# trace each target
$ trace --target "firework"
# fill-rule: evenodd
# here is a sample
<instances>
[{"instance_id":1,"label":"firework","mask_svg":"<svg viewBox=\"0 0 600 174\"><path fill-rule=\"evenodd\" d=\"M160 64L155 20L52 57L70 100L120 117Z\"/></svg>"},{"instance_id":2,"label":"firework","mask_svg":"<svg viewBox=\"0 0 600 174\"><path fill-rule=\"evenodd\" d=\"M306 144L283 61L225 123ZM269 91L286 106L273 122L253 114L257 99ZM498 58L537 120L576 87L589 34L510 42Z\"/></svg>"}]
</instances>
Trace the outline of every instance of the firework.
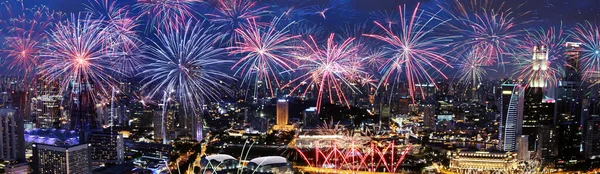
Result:
<instances>
[{"instance_id":1,"label":"firework","mask_svg":"<svg viewBox=\"0 0 600 174\"><path fill-rule=\"evenodd\" d=\"M379 66L381 62L384 50L380 48L382 46L380 42L364 35L364 33L372 33L376 31L371 27L369 26L367 22L363 23L349 24L344 25L338 28L338 33L341 33L339 39L348 38L355 38L354 42L358 49L355 56L362 58L360 62L365 62L367 67L371 68L372 67Z\"/></svg>"},{"instance_id":2,"label":"firework","mask_svg":"<svg viewBox=\"0 0 600 174\"><path fill-rule=\"evenodd\" d=\"M358 49L358 46L353 43L354 38L348 38L339 44L335 42L335 34L330 34L325 46L322 47L317 44L314 38L310 35L308 41L303 41L305 55L297 57L301 62L297 70L303 70L308 72L291 81L285 86L288 86L293 83L306 82L309 86L316 85L318 91L317 104L317 110L319 113L324 95L328 97L332 104L335 98L341 103L346 104L349 108L349 104L344 93L344 86L353 92L357 92L357 88L351 84L352 79L356 79L358 75L364 73L360 64L360 59L356 57ZM291 94L297 90L302 84L292 88ZM310 88L306 88L303 93L306 94Z\"/></svg>"},{"instance_id":3,"label":"firework","mask_svg":"<svg viewBox=\"0 0 600 174\"><path fill-rule=\"evenodd\" d=\"M310 35L317 38L324 35L324 30L323 26L304 20L303 21L295 22L293 27L290 27L290 33L294 35L298 35L305 36Z\"/></svg>"},{"instance_id":4,"label":"firework","mask_svg":"<svg viewBox=\"0 0 600 174\"><path fill-rule=\"evenodd\" d=\"M358 81L361 85L363 87L376 88L378 80L376 79L375 79L374 75L370 75L366 74L362 76L360 76Z\"/></svg>"},{"instance_id":5,"label":"firework","mask_svg":"<svg viewBox=\"0 0 600 174\"><path fill-rule=\"evenodd\" d=\"M79 88L79 90L88 92L88 95L97 96L92 99L106 99L110 94L111 88L115 86L115 81L111 74L120 72L112 68L111 64L114 59L119 53L110 51L104 44L110 35L101 21L91 19L91 15L83 15L72 15L68 21L59 23L54 30L50 31L49 43L44 47L43 56L46 60L40 67L43 75L47 80L60 82L61 89L61 93L65 92L70 88ZM95 87L90 87L91 83Z\"/></svg>"},{"instance_id":6,"label":"firework","mask_svg":"<svg viewBox=\"0 0 600 174\"><path fill-rule=\"evenodd\" d=\"M365 65L372 68L377 69L383 65L384 65L385 61L386 61L384 58L386 54L387 51L385 49L378 47L380 48L376 48L367 50L366 54L363 58L363 62L367 63Z\"/></svg>"},{"instance_id":7,"label":"firework","mask_svg":"<svg viewBox=\"0 0 600 174\"><path fill-rule=\"evenodd\" d=\"M562 68L563 62L561 58L564 54L565 50L566 38L563 34L562 26L558 28L552 27L547 30L545 29L541 29L529 31L519 46L519 51L515 57L515 75L520 79L525 79L528 83L525 87L551 87L556 85L560 75L565 71Z\"/></svg>"},{"instance_id":8,"label":"firework","mask_svg":"<svg viewBox=\"0 0 600 174\"><path fill-rule=\"evenodd\" d=\"M477 48L472 48L463 58L458 60L456 67L458 70L456 76L459 80L459 84L471 85L472 95L476 95L476 91L477 87L484 77L487 76L487 72L486 65L487 63L485 58L481 57L483 55L478 52L482 50Z\"/></svg>"},{"instance_id":9,"label":"firework","mask_svg":"<svg viewBox=\"0 0 600 174\"><path fill-rule=\"evenodd\" d=\"M51 11L46 7L42 6L29 9L24 8L22 1L8 1L1 3L6 7L5 11L0 12L1 19L0 20L0 24L4 30L2 31L5 38L5 44L2 50L7 56L7 60L2 64L7 67L7 72L20 75L24 75L25 78L31 78L36 67L42 63L39 57L41 53L41 49L40 49L48 38L45 30L53 26L63 15L62 13L58 13Z\"/></svg>"},{"instance_id":10,"label":"firework","mask_svg":"<svg viewBox=\"0 0 600 174\"><path fill-rule=\"evenodd\" d=\"M272 83L274 82L280 88L280 83L278 79L280 73L291 70L296 64L288 53L289 51L300 48L291 43L300 36L288 34L288 28L291 24L286 25L280 30L277 29L279 19L275 18L268 27L260 27L254 19L248 21L250 28L236 29L236 33L241 37L241 41L236 43L237 46L230 47L230 54L240 54L245 55L237 63L233 65L232 69L237 68L236 74L240 74L244 77L242 82L253 83L255 91L258 86L258 81L263 81L267 84L265 86L269 89L272 97L274 96ZM255 76L254 80L251 78Z\"/></svg>"},{"instance_id":11,"label":"firework","mask_svg":"<svg viewBox=\"0 0 600 174\"><path fill-rule=\"evenodd\" d=\"M583 78L588 79L599 72L600 72L600 30L598 25L586 21L585 23L579 23L574 29L571 33L572 36L576 41L581 43L582 53L580 62L583 63L580 65L583 73Z\"/></svg>"},{"instance_id":12,"label":"firework","mask_svg":"<svg viewBox=\"0 0 600 174\"><path fill-rule=\"evenodd\" d=\"M222 92L227 92L228 87L223 81L231 80L233 78L221 71L220 66L231 61L221 59L226 55L226 49L214 47L214 45L220 38L222 33L217 32L218 28L211 26L205 26L204 22L193 23L190 19L186 24L181 24L171 27L180 27L177 29L167 29L173 32L159 32L157 42L153 41L145 50L144 58L150 63L144 65L142 73L146 77L141 81L145 82L142 88L149 89L149 95L155 96L164 92L163 99L167 96L166 91L174 92L175 97L183 106L187 116L192 116L194 128L194 131L200 120L199 115L196 111L200 109L206 101L217 100L222 99ZM201 136L198 133L193 135Z\"/></svg>"},{"instance_id":13,"label":"firework","mask_svg":"<svg viewBox=\"0 0 600 174\"><path fill-rule=\"evenodd\" d=\"M180 25L177 23L185 23L189 18L193 18L194 16L193 8L196 3L202 2L202 0L137 0L136 8L140 10L142 15L148 15L149 19L149 24L147 28L155 27L157 31L165 31L165 29L170 29L175 28L170 26L175 26Z\"/></svg>"},{"instance_id":14,"label":"firework","mask_svg":"<svg viewBox=\"0 0 600 174\"><path fill-rule=\"evenodd\" d=\"M126 77L133 77L137 72L139 66L140 68L141 61L139 57L140 50L138 49L144 44L139 37L139 33L135 29L139 26L138 19L139 17L130 13L127 6L119 7L116 1L106 0L97 0L87 5L87 11L96 18L105 19L106 30L112 35L106 39L105 45L114 51L123 53L113 62L114 68L120 71L119 75Z\"/></svg>"},{"instance_id":15,"label":"firework","mask_svg":"<svg viewBox=\"0 0 600 174\"><path fill-rule=\"evenodd\" d=\"M382 24L387 24L387 28L392 27L392 25L396 25L400 19L398 18L400 17L397 12L381 11L375 11L377 12L373 12L369 13L371 19L378 22Z\"/></svg>"},{"instance_id":16,"label":"firework","mask_svg":"<svg viewBox=\"0 0 600 174\"><path fill-rule=\"evenodd\" d=\"M209 20L217 24L221 24L230 36L229 45L237 42L240 38L239 34L234 30L244 28L250 28L250 23L245 21L258 19L268 14L267 7L257 7L255 2L248 0L218 0L216 5L216 9L214 13L206 14ZM260 26L268 25L268 23L257 22L256 24Z\"/></svg>"},{"instance_id":17,"label":"firework","mask_svg":"<svg viewBox=\"0 0 600 174\"><path fill-rule=\"evenodd\" d=\"M306 5L308 1L300 0L271 0L266 3L267 5L273 7L271 8L275 16L281 16L282 21L300 21L305 14L307 14L306 9Z\"/></svg>"},{"instance_id":18,"label":"firework","mask_svg":"<svg viewBox=\"0 0 600 174\"><path fill-rule=\"evenodd\" d=\"M406 6L400 6L400 29L389 28L376 21L374 23L385 32L381 35L371 34L365 34L365 36L371 37L385 42L389 45L385 47L386 51L392 55L391 58L388 58L380 69L382 73L380 84L396 83L400 78L400 74L404 72L408 85L410 95L414 103L416 90L422 90L415 85L427 82L434 83L434 77L427 70L432 69L445 78L447 78L441 70L444 67L452 67L446 62L445 54L439 53L443 43L450 41L453 37L432 37L431 32L440 25L446 23L446 21L436 21L435 13L429 18L425 17L424 11L419 11L419 4L411 14L406 15ZM435 64L441 64L441 67Z\"/></svg>"},{"instance_id":19,"label":"firework","mask_svg":"<svg viewBox=\"0 0 600 174\"><path fill-rule=\"evenodd\" d=\"M329 0L326 4L322 5L316 5L308 8L309 15L310 14L312 14L317 16L323 20L327 20L328 16L331 15L338 14L336 15L343 14L345 18L352 18L354 17L353 10L352 12L348 6L349 1L347 0Z\"/></svg>"},{"instance_id":20,"label":"firework","mask_svg":"<svg viewBox=\"0 0 600 174\"><path fill-rule=\"evenodd\" d=\"M508 62L504 60L505 56L513 55L517 51L518 39L524 33L517 27L528 22L518 22L520 17L529 13L527 12L518 14L514 13L515 9L509 8L505 8L504 3L498 4L488 0L480 1L475 0L465 1L454 0L449 2L444 6L453 7L453 9L445 8L454 20L447 23L452 33L457 33L462 35L461 39L454 43L452 51L458 55L467 54L464 48L478 48L484 51L479 51L482 56L487 59L487 65L491 65L496 64L501 66ZM517 6L517 9L521 6Z\"/></svg>"}]
</instances>

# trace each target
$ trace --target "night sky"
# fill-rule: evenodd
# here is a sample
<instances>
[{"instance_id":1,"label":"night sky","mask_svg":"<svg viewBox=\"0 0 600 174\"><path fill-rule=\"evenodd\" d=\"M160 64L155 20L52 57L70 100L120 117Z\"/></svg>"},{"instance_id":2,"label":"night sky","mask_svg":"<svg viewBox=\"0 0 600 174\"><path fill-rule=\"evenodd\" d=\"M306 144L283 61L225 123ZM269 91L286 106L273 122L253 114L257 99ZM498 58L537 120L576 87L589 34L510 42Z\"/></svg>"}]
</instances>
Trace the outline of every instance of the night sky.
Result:
<instances>
[{"instance_id":1,"label":"night sky","mask_svg":"<svg viewBox=\"0 0 600 174\"><path fill-rule=\"evenodd\" d=\"M531 0L527 1L519 0L511 0L503 2L509 7L516 7L522 4L524 6L518 9L522 12L531 11L530 17L537 20L545 25L562 21L567 24L587 20L595 21L600 19L600 0ZM357 12L359 16L368 16L368 12L382 10L396 10L399 5L406 4L413 5L420 1L424 7L436 9L439 3L446 0L346 0L351 10ZM83 11L88 0L24 0L26 5L32 5L43 4L53 9L59 10L68 13ZM308 3L321 4L327 4L330 0L313 0ZM117 0L121 4L133 4L137 0ZM263 0L260 2L272 2L267 0ZM302 2L297 0L295 1Z\"/></svg>"},{"instance_id":2,"label":"night sky","mask_svg":"<svg viewBox=\"0 0 600 174\"><path fill-rule=\"evenodd\" d=\"M563 25L566 31L578 23L586 20L595 23L600 22L600 0L531 0L527 1L517 0L511 0L503 2L506 8L516 9L514 13L528 13L517 20L527 21L527 23L517 27L528 28L540 28ZM440 10L440 4L445 3L445 0L341 0L315 0L311 1L293 0L259 0L259 6L269 6L269 10L275 12L280 8L272 4L284 4L288 6L296 6L295 4L301 4L306 7L315 7L319 8L326 7L330 4L337 4L338 9L329 11L327 19L320 24L334 28L349 24L362 23L373 24L370 13L376 11L385 11L396 13L399 5L406 4L408 9L413 8L417 3L421 3L421 8L431 12L435 12ZM85 10L85 4L89 0L24 0L26 6L30 6L42 4L48 6L49 8L67 13L76 13ZM511 75L510 68L490 73L498 75L502 77L506 77ZM137 0L118 0L119 5L133 5ZM197 13L202 14L207 13L209 8L205 8L199 7ZM437 14L443 18L449 15L442 13ZM503 1L498 1L494 4L501 4ZM307 20L316 20L309 17Z\"/></svg>"}]
</instances>

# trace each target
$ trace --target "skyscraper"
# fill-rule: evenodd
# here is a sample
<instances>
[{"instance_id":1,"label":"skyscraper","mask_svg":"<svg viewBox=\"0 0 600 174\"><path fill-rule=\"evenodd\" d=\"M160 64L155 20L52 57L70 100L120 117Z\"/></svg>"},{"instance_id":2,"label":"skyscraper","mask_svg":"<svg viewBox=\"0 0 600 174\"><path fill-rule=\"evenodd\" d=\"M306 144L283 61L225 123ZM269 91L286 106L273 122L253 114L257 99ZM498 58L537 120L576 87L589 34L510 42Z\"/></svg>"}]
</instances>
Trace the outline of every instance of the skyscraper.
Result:
<instances>
[{"instance_id":1,"label":"skyscraper","mask_svg":"<svg viewBox=\"0 0 600 174\"><path fill-rule=\"evenodd\" d=\"M71 174L78 174L91 173L91 161L89 144L82 144L70 146L57 146L41 144L33 144L33 163L32 165L34 173L39 174L54 174L58 173Z\"/></svg>"},{"instance_id":2,"label":"skyscraper","mask_svg":"<svg viewBox=\"0 0 600 174\"><path fill-rule=\"evenodd\" d=\"M316 110L318 109L315 107L309 107L311 108L307 108L303 113L304 121L303 119L304 124L304 128L317 128L318 126L321 122L319 118L319 116Z\"/></svg>"},{"instance_id":3,"label":"skyscraper","mask_svg":"<svg viewBox=\"0 0 600 174\"><path fill-rule=\"evenodd\" d=\"M516 149L517 153L517 157L519 160L526 161L530 159L530 154L528 142L529 142L529 136L527 135L522 135L518 137L517 142L517 147Z\"/></svg>"},{"instance_id":4,"label":"skyscraper","mask_svg":"<svg viewBox=\"0 0 600 174\"><path fill-rule=\"evenodd\" d=\"M556 166L560 168L576 164L578 159L581 159L582 143L582 108L583 92L581 88L581 75L579 67L579 61L581 52L580 43L575 43L569 42L566 44L567 50L566 55L567 64L565 67L565 79L559 82L556 97L556 110L555 115L557 126L557 145L558 149L557 160Z\"/></svg>"},{"instance_id":5,"label":"skyscraper","mask_svg":"<svg viewBox=\"0 0 600 174\"><path fill-rule=\"evenodd\" d=\"M40 95L34 98L33 98L31 102L32 106L32 113L35 119L36 123L36 128L61 128L61 120L62 116L60 103L63 97L59 95Z\"/></svg>"},{"instance_id":6,"label":"skyscraper","mask_svg":"<svg viewBox=\"0 0 600 174\"><path fill-rule=\"evenodd\" d=\"M523 110L523 114L522 135L528 135L528 150L534 152L537 144L538 134L538 130L540 126L539 122L541 115L545 112L547 108L542 108L542 101L544 97L543 92L543 87L533 87L531 83L529 87L525 89L524 95Z\"/></svg>"},{"instance_id":7,"label":"skyscraper","mask_svg":"<svg viewBox=\"0 0 600 174\"><path fill-rule=\"evenodd\" d=\"M501 121L500 127L499 140L500 141L499 145L501 150L506 151L515 151L516 145L516 141L517 137L521 134L521 130L520 125L522 124L523 108L523 99L520 94L521 89L519 85L515 84L510 84L509 82L505 82L505 83L501 85L502 89Z\"/></svg>"},{"instance_id":8,"label":"skyscraper","mask_svg":"<svg viewBox=\"0 0 600 174\"><path fill-rule=\"evenodd\" d=\"M584 150L584 154L587 159L594 158L600 158L600 115L591 115L587 122L585 129L586 133L585 138Z\"/></svg>"},{"instance_id":9,"label":"skyscraper","mask_svg":"<svg viewBox=\"0 0 600 174\"><path fill-rule=\"evenodd\" d=\"M103 131L93 131L85 137L85 142L90 143L91 158L92 162L95 166L109 163L114 164L120 164L124 162L124 147L123 136L117 132Z\"/></svg>"},{"instance_id":10,"label":"skyscraper","mask_svg":"<svg viewBox=\"0 0 600 174\"><path fill-rule=\"evenodd\" d=\"M289 105L287 100L283 99L279 99L277 102L276 107L276 125L274 125L274 129L279 130L288 130L292 128L289 124L288 126L289 118Z\"/></svg>"},{"instance_id":11,"label":"skyscraper","mask_svg":"<svg viewBox=\"0 0 600 174\"><path fill-rule=\"evenodd\" d=\"M288 114L289 106L287 100L278 100L277 103L277 114L276 112L277 118L277 125L287 125L288 123Z\"/></svg>"},{"instance_id":12,"label":"skyscraper","mask_svg":"<svg viewBox=\"0 0 600 174\"><path fill-rule=\"evenodd\" d=\"M536 143L536 151L535 155L537 159L541 158L544 163L552 163L557 155L557 150L556 141L557 135L554 116L555 108L555 103L554 99L546 98L548 99L543 99L540 111L541 111L539 120L538 121L539 124L537 133L538 135Z\"/></svg>"},{"instance_id":13,"label":"skyscraper","mask_svg":"<svg viewBox=\"0 0 600 174\"><path fill-rule=\"evenodd\" d=\"M7 161L14 161L25 162L25 148L24 139L23 124L22 119L18 118L18 116L15 109L0 109L0 159Z\"/></svg>"}]
</instances>

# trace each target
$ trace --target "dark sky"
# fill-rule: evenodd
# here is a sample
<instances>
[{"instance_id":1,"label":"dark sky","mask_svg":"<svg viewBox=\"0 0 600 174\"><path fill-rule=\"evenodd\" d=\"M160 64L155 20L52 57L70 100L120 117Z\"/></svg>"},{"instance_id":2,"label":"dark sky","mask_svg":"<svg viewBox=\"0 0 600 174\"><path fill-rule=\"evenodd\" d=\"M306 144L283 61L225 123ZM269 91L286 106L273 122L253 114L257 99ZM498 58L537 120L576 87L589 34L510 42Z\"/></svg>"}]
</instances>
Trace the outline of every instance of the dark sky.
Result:
<instances>
[{"instance_id":1,"label":"dark sky","mask_svg":"<svg viewBox=\"0 0 600 174\"><path fill-rule=\"evenodd\" d=\"M566 22L586 20L592 20L600 18L600 0L530 0L526 1L520 0L508 0L503 2L509 7L515 7L521 4L523 4L522 10L529 10L533 12L531 17L537 17L543 20L563 20ZM398 5L405 4L414 4L417 2L421 2L424 7L436 7L439 2L442 2L446 0L348 0L354 10L365 13L378 10L393 10L397 9ZM24 0L27 5L38 4L44 4L51 8L70 13L79 11L85 8L83 4L88 2L88 0ZM121 4L130 4L135 3L136 0L116 0ZM327 1L321 0L312 0L316 3L326 4ZM286 0L278 0L282 2Z\"/></svg>"}]
</instances>

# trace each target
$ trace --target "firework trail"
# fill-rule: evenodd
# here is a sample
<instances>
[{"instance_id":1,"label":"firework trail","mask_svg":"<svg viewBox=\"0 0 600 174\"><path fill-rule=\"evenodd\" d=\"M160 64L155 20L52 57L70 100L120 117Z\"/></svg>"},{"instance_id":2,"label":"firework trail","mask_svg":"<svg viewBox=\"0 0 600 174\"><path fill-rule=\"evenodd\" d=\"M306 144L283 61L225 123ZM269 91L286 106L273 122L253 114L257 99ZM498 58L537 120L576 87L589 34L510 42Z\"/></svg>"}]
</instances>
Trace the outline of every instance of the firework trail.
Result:
<instances>
[{"instance_id":1,"label":"firework trail","mask_svg":"<svg viewBox=\"0 0 600 174\"><path fill-rule=\"evenodd\" d=\"M382 75L379 87L383 84L394 84L400 80L400 74L404 73L407 81L410 95L414 103L415 100L415 93L421 88L415 85L427 82L434 83L434 77L428 72L431 68L445 78L447 78L441 70L444 67L452 67L446 60L445 55L439 51L445 42L452 40L451 36L446 37L442 36L434 37L432 35L433 30L448 21L437 21L434 13L428 18L424 11L419 11L419 3L413 12L406 15L406 6L400 6L400 29L389 28L376 21L375 24L385 32L381 35L373 34L365 34L365 36L371 37L386 42L388 45L384 47L390 56L380 68Z\"/></svg>"},{"instance_id":2,"label":"firework trail","mask_svg":"<svg viewBox=\"0 0 600 174\"><path fill-rule=\"evenodd\" d=\"M506 8L503 2L499 4L492 1L485 0L481 1L477 0L470 0L466 1L454 0L443 5L451 8L440 7L448 12L452 18L452 22L446 23L452 33L456 33L461 35L460 40L451 45L455 48L451 51L456 53L456 57L468 53L464 52L470 48L476 47L484 51L480 51L483 57L487 59L487 65L498 65L502 66L510 61L504 61L504 57L513 55L517 50L518 40L524 33L520 30L518 26L528 23L528 21L520 22L520 18L529 13L527 12L518 14L514 12L522 6L520 5L515 8Z\"/></svg>"},{"instance_id":3,"label":"firework trail","mask_svg":"<svg viewBox=\"0 0 600 174\"><path fill-rule=\"evenodd\" d=\"M232 46L235 43L239 41L240 37L236 29L250 28L248 20L256 20L264 16L268 15L267 7L257 7L256 2L249 0L217 0L215 6L215 12L207 14L206 15L211 22L222 25L227 32L226 33L230 35L229 38L228 45ZM256 25L263 26L269 25L268 23L256 22Z\"/></svg>"},{"instance_id":4,"label":"firework trail","mask_svg":"<svg viewBox=\"0 0 600 174\"><path fill-rule=\"evenodd\" d=\"M190 20L185 24L170 27L180 27L177 29L166 29L174 32L161 32L157 35L158 41L153 41L145 50L144 58L150 62L144 65L141 74L145 75L144 82L142 89L148 89L149 95L154 96L162 93L173 92L176 99L183 105L186 116L191 116L193 120L194 130L201 120L200 115L197 111L208 101L215 101L223 98L223 92L229 92L228 87L223 81L234 80L230 75L220 71L223 67L219 66L231 62L222 58L226 55L226 49L213 46L220 38L223 33L217 32L218 28L211 26L205 26L205 22L193 22ZM165 94L162 98L166 98Z\"/></svg>"},{"instance_id":5,"label":"firework trail","mask_svg":"<svg viewBox=\"0 0 600 174\"><path fill-rule=\"evenodd\" d=\"M325 46L319 46L311 35L308 41L303 41L304 49L302 54L297 57L300 65L296 70L305 71L308 73L290 81L285 87L289 86L294 83L306 82L308 87L304 91L304 95L310 89L309 86L315 85L318 91L317 102L317 111L320 112L320 108L324 97L329 98L329 102L333 103L336 97L339 102L350 106L344 93L344 88L347 88L354 92L358 91L356 86L352 85L351 81L358 78L363 73L360 58L356 57L359 46L354 44L354 38L349 38L340 43L335 42L335 34L332 33L328 38ZM291 93L297 90L302 84L292 88Z\"/></svg>"},{"instance_id":6,"label":"firework trail","mask_svg":"<svg viewBox=\"0 0 600 174\"><path fill-rule=\"evenodd\" d=\"M329 15L341 15L343 14L345 18L354 18L355 16L354 11L350 10L349 5L347 5L351 2L347 0L330 0L325 4L319 5L315 5L308 8L307 12L312 15L316 15L317 16L323 20L327 20Z\"/></svg>"},{"instance_id":7,"label":"firework trail","mask_svg":"<svg viewBox=\"0 0 600 174\"><path fill-rule=\"evenodd\" d=\"M382 24L387 24L388 29L389 28L393 26L391 25L397 25L400 20L400 17L397 12L380 11L376 11L374 12L370 12L369 14L371 19L378 22Z\"/></svg>"},{"instance_id":8,"label":"firework trail","mask_svg":"<svg viewBox=\"0 0 600 174\"><path fill-rule=\"evenodd\" d=\"M386 61L384 57L386 56L386 50L382 48L373 48L375 49L371 49L367 50L366 54L363 58L363 62L365 62L365 65L368 67L375 69L375 71L380 67L385 64Z\"/></svg>"},{"instance_id":9,"label":"firework trail","mask_svg":"<svg viewBox=\"0 0 600 174\"><path fill-rule=\"evenodd\" d=\"M320 38L320 37L325 35L325 31L323 27L324 26L310 22L305 21L307 20L302 20L304 21L295 22L293 27L290 27L290 33L294 35L298 35L305 36L310 35L314 37Z\"/></svg>"},{"instance_id":10,"label":"firework trail","mask_svg":"<svg viewBox=\"0 0 600 174\"><path fill-rule=\"evenodd\" d=\"M128 10L128 6L119 7L116 1L106 0L96 0L87 5L86 9L93 17L101 19L106 19L104 22L108 31L113 35L110 39L106 39L105 45L114 51L123 53L113 62L114 68L120 71L119 75L126 78L132 77L137 73L141 63L140 52L140 48L144 43L142 42L136 29L139 25L139 16L134 15Z\"/></svg>"},{"instance_id":11,"label":"firework trail","mask_svg":"<svg viewBox=\"0 0 600 174\"><path fill-rule=\"evenodd\" d=\"M458 69L456 76L459 80L458 79L458 84L462 84L466 86L471 85L471 91L474 98L475 96L477 87L487 75L488 70L486 69L487 63L485 58L481 57L483 55L478 52L482 50L478 48L473 48L460 59L456 62L458 63L454 66Z\"/></svg>"},{"instance_id":12,"label":"firework trail","mask_svg":"<svg viewBox=\"0 0 600 174\"><path fill-rule=\"evenodd\" d=\"M242 83L249 83L254 86L256 91L259 85L257 81L264 81L266 88L270 90L271 97L275 97L272 84L274 83L280 88L279 76L281 72L290 71L298 64L292 58L289 52L300 47L294 45L293 43L300 35L290 35L288 29L293 24L288 24L278 31L277 27L279 24L279 18L275 18L268 27L263 27L259 26L254 19L248 21L249 28L239 28L234 31L241 37L241 41L235 43L237 45L229 48L231 54L240 54L244 55L237 63L233 65L232 69L237 69L236 74L242 75L243 79ZM255 90L254 96L257 95Z\"/></svg>"},{"instance_id":13,"label":"firework trail","mask_svg":"<svg viewBox=\"0 0 600 174\"><path fill-rule=\"evenodd\" d=\"M88 92L89 95L94 96L93 100L99 99L103 100L110 95L111 88L116 85L116 81L111 74L118 73L111 65L114 58L120 55L118 52L113 52L104 45L106 39L112 36L108 31L101 21L91 19L91 15L77 15L72 14L69 20L65 22L61 22L56 25L55 29L50 31L49 43L44 48L42 57L47 60L40 66L41 73L47 80L60 82L61 89L60 92L65 93L70 88L79 88L80 90Z\"/></svg>"},{"instance_id":14,"label":"firework trail","mask_svg":"<svg viewBox=\"0 0 600 174\"><path fill-rule=\"evenodd\" d=\"M194 13L193 9L195 4L203 2L202 0L137 0L137 5L136 3L135 8L140 10L141 15L147 15L149 19L147 29L156 29L157 32L164 31L169 32L164 29L172 29L175 27L168 27L171 26L176 26L191 18L194 18Z\"/></svg>"},{"instance_id":15,"label":"firework trail","mask_svg":"<svg viewBox=\"0 0 600 174\"><path fill-rule=\"evenodd\" d=\"M597 24L593 24L587 21L584 23L580 23L575 27L571 33L572 36L576 41L581 43L582 53L580 63L581 61L581 70L583 74L583 79L589 79L600 72L600 30Z\"/></svg>"},{"instance_id":16,"label":"firework trail","mask_svg":"<svg viewBox=\"0 0 600 174\"><path fill-rule=\"evenodd\" d=\"M341 26L337 30L340 34L338 38L340 39L347 38L354 38L355 44L358 48L357 54L354 56L362 58L360 62L366 62L366 66L374 67L380 65L384 51L380 47L383 45L377 40L375 40L370 37L363 35L365 33L372 33L376 31L373 28L369 26L367 22L363 23L351 24L346 24Z\"/></svg>"},{"instance_id":17,"label":"firework trail","mask_svg":"<svg viewBox=\"0 0 600 174\"><path fill-rule=\"evenodd\" d=\"M272 10L274 15L276 16L280 16L281 20L290 22L293 21L299 21L303 20L304 15L306 15L307 5L306 5L308 1L302 0L272 0L265 3L269 6L273 8L270 9Z\"/></svg>"},{"instance_id":18,"label":"firework trail","mask_svg":"<svg viewBox=\"0 0 600 174\"><path fill-rule=\"evenodd\" d=\"M28 9L24 8L22 1L6 1L1 4L6 7L0 13L0 26L2 26L2 33L5 39L4 46L1 51L7 54L7 60L3 64L7 69L7 73L23 75L27 84L35 73L35 68L42 63L40 56L41 52L41 48L48 38L48 36L45 30L50 28L63 17L63 14L51 11L46 6L35 7Z\"/></svg>"},{"instance_id":19,"label":"firework trail","mask_svg":"<svg viewBox=\"0 0 600 174\"><path fill-rule=\"evenodd\" d=\"M519 50L515 56L514 62L515 70L514 75L518 77L518 79L523 79L530 83L524 85L527 87L552 87L556 85L558 80L564 71L562 67L564 63L562 59L565 51L566 38L561 26L557 28L553 27L546 30L542 28L537 30L527 30L527 34L523 40L519 43Z\"/></svg>"}]
</instances>

